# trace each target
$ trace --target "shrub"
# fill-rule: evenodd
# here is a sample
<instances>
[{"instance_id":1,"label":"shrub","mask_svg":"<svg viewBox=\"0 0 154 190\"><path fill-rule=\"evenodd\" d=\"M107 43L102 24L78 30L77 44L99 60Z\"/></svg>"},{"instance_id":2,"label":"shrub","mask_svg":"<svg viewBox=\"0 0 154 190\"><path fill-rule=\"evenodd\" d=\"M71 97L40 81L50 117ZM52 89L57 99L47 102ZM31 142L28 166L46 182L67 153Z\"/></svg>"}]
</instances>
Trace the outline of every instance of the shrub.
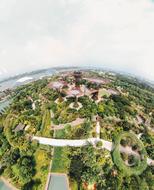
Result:
<instances>
[{"instance_id":1,"label":"shrub","mask_svg":"<svg viewBox=\"0 0 154 190\"><path fill-rule=\"evenodd\" d=\"M123 132L114 138L114 148L112 152L113 161L118 168L119 170L123 172L125 176L138 175L142 174L142 172L146 169L147 165L147 154L143 144L142 143L139 139L137 139L136 135L132 133L124 132ZM126 166L123 160L119 148L120 150L120 145L121 139L125 139L123 138L131 139L131 143L132 141L138 145L138 147L142 149L142 153L143 157L142 159L131 158L131 161L134 161L135 165L132 167Z\"/></svg>"},{"instance_id":2,"label":"shrub","mask_svg":"<svg viewBox=\"0 0 154 190\"><path fill-rule=\"evenodd\" d=\"M98 141L96 144L97 149L98 148L101 148L103 145L102 141Z\"/></svg>"}]
</instances>

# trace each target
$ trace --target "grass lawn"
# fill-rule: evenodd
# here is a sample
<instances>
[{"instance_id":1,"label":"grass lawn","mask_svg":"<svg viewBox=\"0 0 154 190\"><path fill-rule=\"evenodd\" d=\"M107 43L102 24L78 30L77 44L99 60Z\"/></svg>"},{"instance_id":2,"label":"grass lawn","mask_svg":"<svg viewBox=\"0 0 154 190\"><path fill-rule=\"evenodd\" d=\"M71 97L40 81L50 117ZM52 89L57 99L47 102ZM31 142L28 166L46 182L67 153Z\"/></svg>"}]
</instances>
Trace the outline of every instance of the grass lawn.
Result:
<instances>
[{"instance_id":1,"label":"grass lawn","mask_svg":"<svg viewBox=\"0 0 154 190\"><path fill-rule=\"evenodd\" d=\"M66 135L65 130L66 129L59 129L61 130L56 130L55 133L55 138L60 139L64 139Z\"/></svg>"},{"instance_id":2,"label":"grass lawn","mask_svg":"<svg viewBox=\"0 0 154 190\"><path fill-rule=\"evenodd\" d=\"M36 167L36 173L34 177L34 180L40 180L41 182L41 183L38 187L37 189L40 190L44 190L46 184L47 178L49 171L49 167L51 159L51 157L49 153L50 152L48 152L45 150L43 150L39 148L35 153L34 157L35 155Z\"/></svg>"},{"instance_id":3,"label":"grass lawn","mask_svg":"<svg viewBox=\"0 0 154 190\"><path fill-rule=\"evenodd\" d=\"M120 170L122 171L124 175L128 176L135 175L141 175L144 170L146 169L147 165L147 154L143 144L136 136L135 134L128 132L123 132L119 134L114 138L114 148L112 152L113 161L119 169ZM126 166L122 158L119 150L120 144L121 139L128 137L132 139L133 143L133 144L137 144L141 151L143 157L142 161L141 159L138 159L138 163L134 166L132 167Z\"/></svg>"},{"instance_id":4,"label":"grass lawn","mask_svg":"<svg viewBox=\"0 0 154 190\"><path fill-rule=\"evenodd\" d=\"M50 110L46 109L45 111L44 109L44 113L42 121L42 126L41 129L42 127L41 132L42 136L47 137L52 137L51 128L51 119Z\"/></svg>"},{"instance_id":5,"label":"grass lawn","mask_svg":"<svg viewBox=\"0 0 154 190\"><path fill-rule=\"evenodd\" d=\"M108 97L110 96L110 93L105 89L103 88L99 90L99 96L101 97L105 95Z\"/></svg>"},{"instance_id":6,"label":"grass lawn","mask_svg":"<svg viewBox=\"0 0 154 190\"><path fill-rule=\"evenodd\" d=\"M55 147L54 150L54 155L53 159L51 172L60 173L67 173L70 162L68 158L68 152L67 147Z\"/></svg>"}]
</instances>

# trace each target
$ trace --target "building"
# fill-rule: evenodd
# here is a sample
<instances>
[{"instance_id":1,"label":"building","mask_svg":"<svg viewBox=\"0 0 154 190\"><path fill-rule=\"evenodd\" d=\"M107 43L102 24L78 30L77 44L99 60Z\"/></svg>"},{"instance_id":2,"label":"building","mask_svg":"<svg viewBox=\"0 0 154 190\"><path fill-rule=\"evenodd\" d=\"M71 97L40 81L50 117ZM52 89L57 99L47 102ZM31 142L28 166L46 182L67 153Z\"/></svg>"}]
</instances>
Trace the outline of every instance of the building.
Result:
<instances>
[{"instance_id":1,"label":"building","mask_svg":"<svg viewBox=\"0 0 154 190\"><path fill-rule=\"evenodd\" d=\"M65 87L67 87L67 82L63 81L55 81L50 83L49 83L48 87L55 90L59 90Z\"/></svg>"},{"instance_id":2,"label":"building","mask_svg":"<svg viewBox=\"0 0 154 190\"><path fill-rule=\"evenodd\" d=\"M99 90L95 90L91 91L91 98L96 101L97 99L98 101L98 98Z\"/></svg>"},{"instance_id":3,"label":"building","mask_svg":"<svg viewBox=\"0 0 154 190\"><path fill-rule=\"evenodd\" d=\"M75 86L79 86L79 83L82 78L82 72L78 71L74 71L73 75L74 79Z\"/></svg>"},{"instance_id":4,"label":"building","mask_svg":"<svg viewBox=\"0 0 154 190\"><path fill-rule=\"evenodd\" d=\"M13 131L13 132L17 132L16 133L20 131L23 131L25 127L25 125L21 123L19 123Z\"/></svg>"}]
</instances>

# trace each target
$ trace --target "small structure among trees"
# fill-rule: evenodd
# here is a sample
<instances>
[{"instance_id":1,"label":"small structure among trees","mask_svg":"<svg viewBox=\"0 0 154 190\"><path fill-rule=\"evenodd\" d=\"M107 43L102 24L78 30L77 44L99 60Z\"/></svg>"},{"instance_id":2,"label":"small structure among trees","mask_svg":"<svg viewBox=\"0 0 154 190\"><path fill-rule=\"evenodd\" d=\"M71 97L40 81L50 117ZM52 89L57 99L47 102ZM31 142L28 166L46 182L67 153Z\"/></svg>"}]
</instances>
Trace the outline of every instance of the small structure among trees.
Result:
<instances>
[{"instance_id":1,"label":"small structure among trees","mask_svg":"<svg viewBox=\"0 0 154 190\"><path fill-rule=\"evenodd\" d=\"M75 80L74 80L76 88L78 86L79 86L80 81L82 77L82 72L80 71L74 71L73 76Z\"/></svg>"},{"instance_id":2,"label":"small structure among trees","mask_svg":"<svg viewBox=\"0 0 154 190\"><path fill-rule=\"evenodd\" d=\"M98 100L98 98L99 90L93 90L92 92L91 90L91 95L93 96L91 96L93 100L96 100L94 101Z\"/></svg>"},{"instance_id":3,"label":"small structure among trees","mask_svg":"<svg viewBox=\"0 0 154 190\"><path fill-rule=\"evenodd\" d=\"M52 82L48 85L50 89L51 88L57 90L59 90L68 85L67 84L65 81L55 81L53 82Z\"/></svg>"},{"instance_id":4,"label":"small structure among trees","mask_svg":"<svg viewBox=\"0 0 154 190\"><path fill-rule=\"evenodd\" d=\"M21 123L19 123L13 131L13 132L17 132L16 133L20 131L23 131L25 127L25 125Z\"/></svg>"}]
</instances>

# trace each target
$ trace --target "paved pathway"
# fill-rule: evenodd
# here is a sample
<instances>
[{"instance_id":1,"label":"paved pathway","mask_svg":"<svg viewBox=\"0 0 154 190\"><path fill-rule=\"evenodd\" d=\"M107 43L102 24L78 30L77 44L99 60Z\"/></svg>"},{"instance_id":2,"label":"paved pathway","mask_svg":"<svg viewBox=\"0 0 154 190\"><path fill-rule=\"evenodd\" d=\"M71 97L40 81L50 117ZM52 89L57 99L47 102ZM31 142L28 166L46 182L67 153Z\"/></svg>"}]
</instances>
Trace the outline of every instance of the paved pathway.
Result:
<instances>
[{"instance_id":1,"label":"paved pathway","mask_svg":"<svg viewBox=\"0 0 154 190\"><path fill-rule=\"evenodd\" d=\"M81 147L87 145L89 143L93 144L94 146L96 142L101 141L102 141L102 148L104 148L108 150L109 151L113 150L112 149L112 142L101 139L95 138L91 138L79 140L75 140L61 139L55 139L47 138L43 137L33 136L32 140L36 140L41 144L54 146L65 147L63 146L77 147ZM154 160L153 160L149 158L147 158L147 164L150 165L154 165ZM126 152L127 150L128 149L124 150L123 148L121 148L121 152ZM130 151L129 152L130 154Z\"/></svg>"},{"instance_id":2,"label":"paved pathway","mask_svg":"<svg viewBox=\"0 0 154 190\"><path fill-rule=\"evenodd\" d=\"M140 157L139 153L131 149L133 148L128 146L125 147L120 145L120 152L127 153L129 155L133 155L137 157Z\"/></svg>"},{"instance_id":3,"label":"paved pathway","mask_svg":"<svg viewBox=\"0 0 154 190\"><path fill-rule=\"evenodd\" d=\"M147 158L147 164L150 165L154 166L154 160L153 160L149 158Z\"/></svg>"},{"instance_id":4,"label":"paved pathway","mask_svg":"<svg viewBox=\"0 0 154 190\"><path fill-rule=\"evenodd\" d=\"M97 143L95 142L101 141L103 145L102 144L102 148L104 148L112 152L113 144L112 142L101 139L100 138L100 123L101 122L97 121L96 126L96 131L97 137L95 138L82 139L78 140L60 139L55 139L47 138L43 137L33 136L33 140L35 140L39 141L40 144L55 146L63 147L63 146L80 147L87 145L89 143L93 144L94 145ZM138 156L140 155L131 149L133 148L120 146L120 152L124 152L128 154L132 154ZM78 118L77 119L70 123L69 124L73 125L71 126L75 126L84 122L84 119ZM147 164L150 165L154 165L154 160L147 158ZM54 126L55 129L59 129L63 128L66 124L65 125L61 124L63 125Z\"/></svg>"},{"instance_id":5,"label":"paved pathway","mask_svg":"<svg viewBox=\"0 0 154 190\"><path fill-rule=\"evenodd\" d=\"M62 129L67 125L72 125L70 126L74 127L78 125L80 125L84 123L85 119L81 118L77 118L77 119L69 123L61 124L57 125L53 125L51 126L53 130L54 129L57 130Z\"/></svg>"},{"instance_id":6,"label":"paved pathway","mask_svg":"<svg viewBox=\"0 0 154 190\"><path fill-rule=\"evenodd\" d=\"M96 131L97 139L100 139L100 130L101 126L100 128L100 123L101 122L97 121L96 126Z\"/></svg>"},{"instance_id":7,"label":"paved pathway","mask_svg":"<svg viewBox=\"0 0 154 190\"><path fill-rule=\"evenodd\" d=\"M41 137L33 136L33 140L38 140L40 144L55 146L59 146L61 147L65 146L78 147L84 146L88 144L89 143L93 144L93 146L96 142L101 141L102 141L103 145L102 148L104 148L110 151L112 150L112 142L111 142L104 140L96 138L92 138L79 140L75 140L59 139L54 139Z\"/></svg>"}]
</instances>

